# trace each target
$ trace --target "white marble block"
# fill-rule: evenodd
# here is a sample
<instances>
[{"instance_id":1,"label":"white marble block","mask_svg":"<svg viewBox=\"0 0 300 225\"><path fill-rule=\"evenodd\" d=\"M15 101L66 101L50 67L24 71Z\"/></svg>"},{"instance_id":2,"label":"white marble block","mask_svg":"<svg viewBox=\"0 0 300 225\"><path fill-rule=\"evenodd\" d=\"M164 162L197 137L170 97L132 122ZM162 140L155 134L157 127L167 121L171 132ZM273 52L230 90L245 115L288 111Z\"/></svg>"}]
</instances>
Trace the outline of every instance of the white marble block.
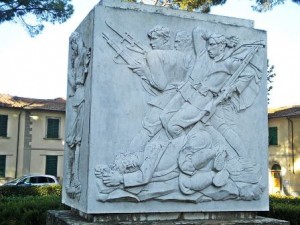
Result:
<instances>
[{"instance_id":1,"label":"white marble block","mask_svg":"<svg viewBox=\"0 0 300 225\"><path fill-rule=\"evenodd\" d=\"M100 2L90 13L70 37L68 80L68 88L63 203L86 214L125 213L185 212L263 211L268 210L269 202L268 198L267 91L266 79L267 75L266 32L254 29L252 21L233 18L201 14L111 0Z\"/></svg>"}]
</instances>

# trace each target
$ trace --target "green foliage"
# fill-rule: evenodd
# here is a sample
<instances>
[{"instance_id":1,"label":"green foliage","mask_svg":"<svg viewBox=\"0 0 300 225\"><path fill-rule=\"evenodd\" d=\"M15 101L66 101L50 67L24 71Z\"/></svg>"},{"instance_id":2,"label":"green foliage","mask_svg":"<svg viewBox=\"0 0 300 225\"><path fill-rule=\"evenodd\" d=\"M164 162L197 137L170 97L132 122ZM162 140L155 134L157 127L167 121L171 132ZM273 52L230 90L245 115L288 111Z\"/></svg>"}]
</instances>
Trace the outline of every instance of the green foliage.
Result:
<instances>
[{"instance_id":1,"label":"green foliage","mask_svg":"<svg viewBox=\"0 0 300 225\"><path fill-rule=\"evenodd\" d=\"M260 212L259 215L267 217L275 218L283 220L290 221L290 225L297 225L299 224L300 212L300 197L283 196L279 195L271 195L270 198L270 211L268 212Z\"/></svg>"},{"instance_id":2,"label":"green foliage","mask_svg":"<svg viewBox=\"0 0 300 225\"><path fill-rule=\"evenodd\" d=\"M205 13L209 13L211 7L224 4L226 3L226 0L152 0L153 4L163 6L184 9L190 11L195 11ZM254 11L261 12L265 12L271 10L276 6L284 4L287 0L256 0L254 4L254 5L251 6ZM292 2L296 3L296 4L300 5L300 0L292 0ZM142 0L126 0L129 1L142 2L144 1Z\"/></svg>"},{"instance_id":3,"label":"green foliage","mask_svg":"<svg viewBox=\"0 0 300 225\"><path fill-rule=\"evenodd\" d=\"M269 102L269 98L270 92L273 88L272 83L273 83L273 79L276 75L276 73L274 71L274 65L270 65L269 62L269 61L268 59L267 66L267 76L268 90L267 88L268 94L268 104Z\"/></svg>"},{"instance_id":4,"label":"green foliage","mask_svg":"<svg viewBox=\"0 0 300 225\"><path fill-rule=\"evenodd\" d=\"M0 186L0 200L5 197L18 196L50 196L48 195L55 196L60 196L61 194L62 189L60 185L50 185L48 186L31 186L27 187L19 186Z\"/></svg>"},{"instance_id":5,"label":"green foliage","mask_svg":"<svg viewBox=\"0 0 300 225\"><path fill-rule=\"evenodd\" d=\"M17 196L11 197L5 197L1 198L0 205L0 216L1 220L0 225L33 225L37 224L42 225L46 224L46 214L48 210L65 210L69 208L61 204L61 197L54 195L50 195L48 196L30 196L20 197L22 196L16 197ZM5 218L5 220L2 219Z\"/></svg>"},{"instance_id":6,"label":"green foliage","mask_svg":"<svg viewBox=\"0 0 300 225\"><path fill-rule=\"evenodd\" d=\"M0 24L6 21L13 21L22 24L29 34L33 37L41 33L44 28L44 22L57 23L62 23L69 19L74 12L73 5L70 4L71 0L0 0ZM154 5L185 9L189 11L195 11L205 13L209 13L212 6L222 5L226 3L226 0L152 0ZM254 5L252 7L253 10L260 12L265 12L278 5L284 4L286 0L256 0ZM143 2L143 0L126 0L130 2ZM291 0L296 4L300 5L300 0Z\"/></svg>"},{"instance_id":7,"label":"green foliage","mask_svg":"<svg viewBox=\"0 0 300 225\"><path fill-rule=\"evenodd\" d=\"M252 8L254 11L261 12L266 12L271 10L276 6L284 4L287 1L285 0L256 0L256 4L252 6ZM292 0L292 2L296 3L296 4L300 5L300 0Z\"/></svg>"},{"instance_id":8,"label":"green foliage","mask_svg":"<svg viewBox=\"0 0 300 225\"><path fill-rule=\"evenodd\" d=\"M1 219L0 225L33 225L37 224L42 225L46 224L46 214L48 210L64 210L69 208L65 206L61 203L61 193L62 189L60 185L53 185L49 186L33 186L29 187L11 186L0 186L0 218L5 218L5 220Z\"/></svg>"},{"instance_id":9,"label":"green foliage","mask_svg":"<svg viewBox=\"0 0 300 225\"><path fill-rule=\"evenodd\" d=\"M203 13L209 13L212 6L218 5L222 5L226 3L226 0L175 0L173 1L176 5L177 3L181 9L185 9L189 11L191 11L197 9L197 11L199 11Z\"/></svg>"},{"instance_id":10,"label":"green foliage","mask_svg":"<svg viewBox=\"0 0 300 225\"><path fill-rule=\"evenodd\" d=\"M60 189L58 185L53 192L49 186L46 192L44 187L38 187L38 189L43 189L38 194L34 192L35 196L28 196L28 194L32 192L21 187L20 191L25 191L24 195L12 188L11 188L9 193L7 187L1 187L2 195L0 195L0 218L5 218L5 220L1 220L0 225L30 225L37 224L42 225L46 224L46 214L48 210L67 210L70 208L61 204ZM270 212L259 212L260 216L275 218L290 221L290 225L297 225L300 217L300 197L296 197L276 195L270 195ZM5 196L2 194L7 194L8 192L10 196ZM56 192L59 188L60 192Z\"/></svg>"},{"instance_id":11,"label":"green foliage","mask_svg":"<svg viewBox=\"0 0 300 225\"><path fill-rule=\"evenodd\" d=\"M254 11L260 12L264 12L274 9L272 8L278 5L284 4L285 0L256 0L256 5L253 5L252 8Z\"/></svg>"},{"instance_id":12,"label":"green foliage","mask_svg":"<svg viewBox=\"0 0 300 225\"><path fill-rule=\"evenodd\" d=\"M282 204L291 205L300 206L300 197L287 196L283 195L275 194L274 195L270 195L270 206L272 206L278 204Z\"/></svg>"},{"instance_id":13,"label":"green foliage","mask_svg":"<svg viewBox=\"0 0 300 225\"><path fill-rule=\"evenodd\" d=\"M0 24L6 21L13 21L22 24L31 36L33 37L40 33L44 28L44 23L49 22L54 24L57 23L62 23L69 19L73 13L73 7L70 3L71 0L0 0Z\"/></svg>"}]
</instances>

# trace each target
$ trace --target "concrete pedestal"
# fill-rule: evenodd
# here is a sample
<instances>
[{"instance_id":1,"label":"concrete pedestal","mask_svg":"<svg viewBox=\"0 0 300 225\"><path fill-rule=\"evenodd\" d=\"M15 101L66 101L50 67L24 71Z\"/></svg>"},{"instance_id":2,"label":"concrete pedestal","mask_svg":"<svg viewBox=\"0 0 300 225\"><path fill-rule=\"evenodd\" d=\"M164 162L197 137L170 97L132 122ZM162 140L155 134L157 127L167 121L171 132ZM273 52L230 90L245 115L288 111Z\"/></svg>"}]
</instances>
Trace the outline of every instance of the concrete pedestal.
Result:
<instances>
[{"instance_id":1,"label":"concrete pedestal","mask_svg":"<svg viewBox=\"0 0 300 225\"><path fill-rule=\"evenodd\" d=\"M275 219L256 216L256 213L248 212L213 213L169 213L147 214L114 214L92 215L85 215L84 217L80 216L76 211L48 211L47 220L47 225L130 225L187 225L238 225L242 224L253 225L289 225L289 222Z\"/></svg>"},{"instance_id":2,"label":"concrete pedestal","mask_svg":"<svg viewBox=\"0 0 300 225\"><path fill-rule=\"evenodd\" d=\"M121 0L102 0L88 15L70 36L66 117L64 179L62 198L64 204L88 214L102 214L191 212L264 211L269 210L268 172L267 64L266 31L254 29L252 21L191 12L128 2ZM209 53L211 41L217 46L217 53ZM182 40L179 49L175 41ZM159 44L151 43L159 37Z\"/></svg>"}]
</instances>

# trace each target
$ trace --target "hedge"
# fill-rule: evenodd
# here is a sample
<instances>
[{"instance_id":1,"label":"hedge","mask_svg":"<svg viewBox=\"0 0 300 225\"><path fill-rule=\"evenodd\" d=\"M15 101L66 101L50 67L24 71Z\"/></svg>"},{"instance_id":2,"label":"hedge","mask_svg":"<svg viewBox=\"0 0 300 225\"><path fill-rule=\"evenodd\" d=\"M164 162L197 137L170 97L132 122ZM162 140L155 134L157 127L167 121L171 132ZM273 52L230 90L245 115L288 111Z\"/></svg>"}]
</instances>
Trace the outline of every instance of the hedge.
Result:
<instances>
[{"instance_id":1,"label":"hedge","mask_svg":"<svg viewBox=\"0 0 300 225\"><path fill-rule=\"evenodd\" d=\"M300 198L298 197L287 196L277 195L271 195L270 198L270 211L268 212L260 212L259 215L283 220L290 221L290 225L299 225L300 211Z\"/></svg>"},{"instance_id":2,"label":"hedge","mask_svg":"<svg viewBox=\"0 0 300 225\"><path fill-rule=\"evenodd\" d=\"M52 195L61 196L62 187L59 185L50 185L46 186L0 186L0 200L2 197L17 196L45 196Z\"/></svg>"},{"instance_id":3,"label":"hedge","mask_svg":"<svg viewBox=\"0 0 300 225\"><path fill-rule=\"evenodd\" d=\"M0 187L0 225L36 225L34 224L42 225L46 224L46 214L48 210L65 210L70 208L61 203L61 186L57 185L53 186L34 186L28 187L6 186ZM280 219L290 221L290 225L298 225L300 216L300 197L292 197L276 195L270 195L270 212L259 212L258 214L262 216ZM4 217L6 221L2 221Z\"/></svg>"},{"instance_id":4,"label":"hedge","mask_svg":"<svg viewBox=\"0 0 300 225\"><path fill-rule=\"evenodd\" d=\"M62 189L60 185L53 185L49 186L32 186L28 187L16 186L0 186L0 225L46 225L46 214L48 210L58 210L69 209L69 207L65 206L61 203L61 193Z\"/></svg>"},{"instance_id":5,"label":"hedge","mask_svg":"<svg viewBox=\"0 0 300 225\"><path fill-rule=\"evenodd\" d=\"M48 196L27 196L23 197L19 196L11 197L4 197L0 199L0 216L1 220L0 225L46 225L46 215L48 210L58 210L69 209L61 203L61 197L54 195L50 195ZM5 219L3 222L3 217Z\"/></svg>"}]
</instances>

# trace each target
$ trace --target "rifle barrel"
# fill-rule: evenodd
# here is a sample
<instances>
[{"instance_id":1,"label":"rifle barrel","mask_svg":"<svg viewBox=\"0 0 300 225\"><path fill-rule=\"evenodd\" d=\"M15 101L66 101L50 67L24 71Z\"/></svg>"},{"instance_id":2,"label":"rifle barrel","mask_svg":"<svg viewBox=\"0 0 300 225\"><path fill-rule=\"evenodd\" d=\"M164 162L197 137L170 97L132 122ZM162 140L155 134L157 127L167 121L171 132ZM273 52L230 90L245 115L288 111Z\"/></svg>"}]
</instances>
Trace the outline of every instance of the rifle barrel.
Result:
<instances>
[{"instance_id":1,"label":"rifle barrel","mask_svg":"<svg viewBox=\"0 0 300 225\"><path fill-rule=\"evenodd\" d=\"M102 37L108 42L109 41L109 37L104 33L102 33Z\"/></svg>"}]
</instances>

